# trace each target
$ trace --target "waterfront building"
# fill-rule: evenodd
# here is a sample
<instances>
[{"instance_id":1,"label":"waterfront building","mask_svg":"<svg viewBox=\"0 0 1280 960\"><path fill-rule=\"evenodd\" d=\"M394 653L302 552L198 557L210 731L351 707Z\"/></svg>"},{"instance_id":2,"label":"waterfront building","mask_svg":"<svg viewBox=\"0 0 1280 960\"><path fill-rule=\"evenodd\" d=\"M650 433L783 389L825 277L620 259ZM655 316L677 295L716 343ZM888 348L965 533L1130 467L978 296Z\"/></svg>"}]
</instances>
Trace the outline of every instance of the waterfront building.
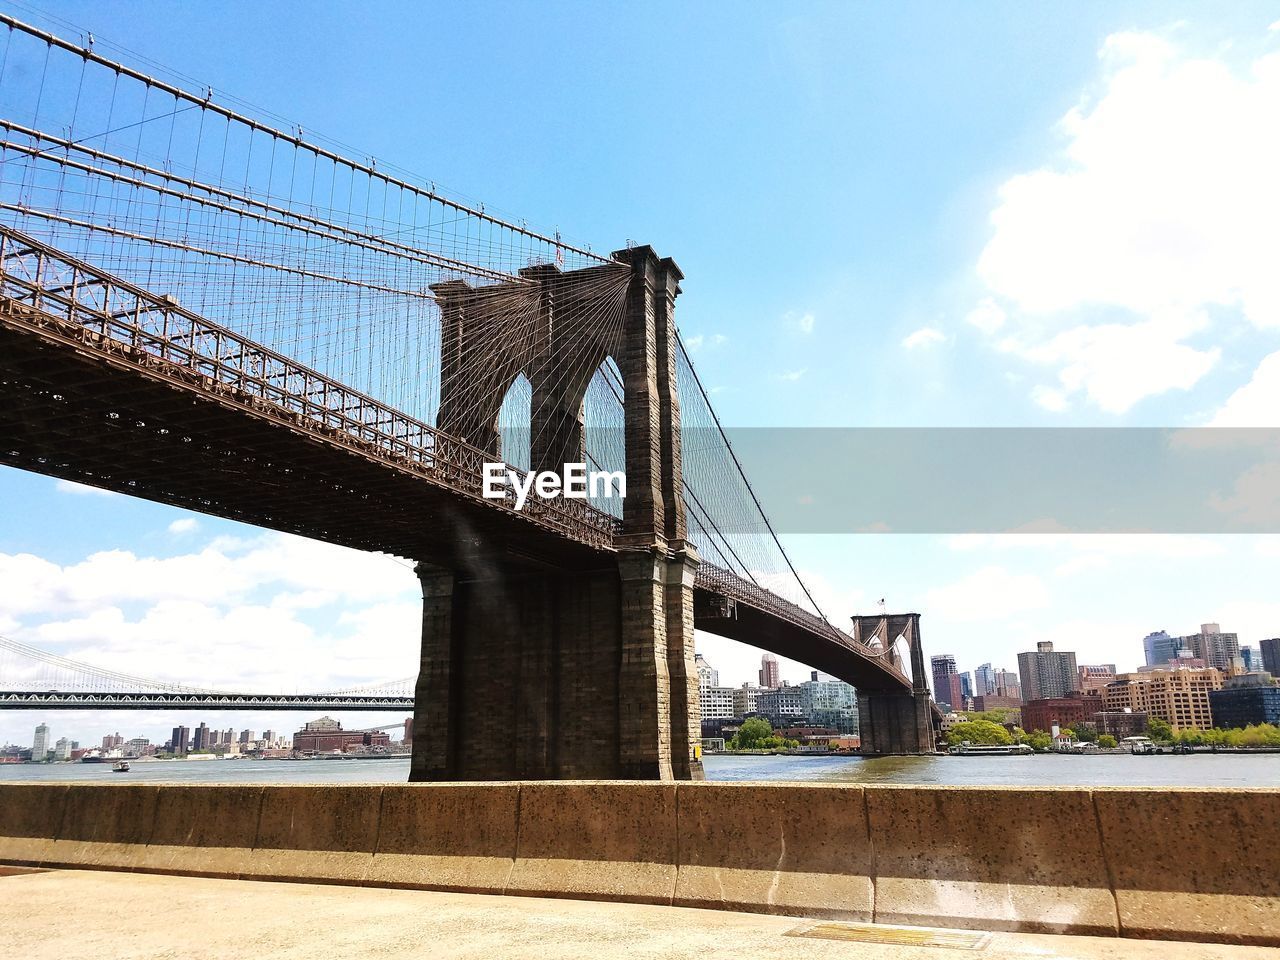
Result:
<instances>
[{"instance_id":1,"label":"waterfront building","mask_svg":"<svg viewBox=\"0 0 1280 960\"><path fill-rule=\"evenodd\" d=\"M1275 677L1280 677L1280 638L1263 639L1259 645L1262 661L1262 669Z\"/></svg>"},{"instance_id":2,"label":"waterfront building","mask_svg":"<svg viewBox=\"0 0 1280 960\"><path fill-rule=\"evenodd\" d=\"M241 731L239 738L240 743L243 745L247 745L256 740L254 732L248 729L246 729Z\"/></svg>"},{"instance_id":3,"label":"waterfront building","mask_svg":"<svg viewBox=\"0 0 1280 960\"><path fill-rule=\"evenodd\" d=\"M775 655L766 653L761 657L761 666L758 678L761 688L777 688L781 686L780 665Z\"/></svg>"},{"instance_id":4,"label":"waterfront building","mask_svg":"<svg viewBox=\"0 0 1280 960\"><path fill-rule=\"evenodd\" d=\"M791 723L805 716L803 693L800 688L783 685L775 689L763 690L759 694L757 704L759 714L768 718L775 727Z\"/></svg>"},{"instance_id":5,"label":"waterfront building","mask_svg":"<svg viewBox=\"0 0 1280 960\"><path fill-rule=\"evenodd\" d=\"M1175 732L1190 727L1205 729L1213 725L1209 693L1222 688L1222 672L1214 668L1193 669L1179 668L1170 670L1151 670L1121 675L1107 687L1104 697L1106 710L1143 712L1168 722Z\"/></svg>"},{"instance_id":6,"label":"waterfront building","mask_svg":"<svg viewBox=\"0 0 1280 960\"><path fill-rule=\"evenodd\" d=\"M831 729L840 734L853 734L859 731L859 720L856 689L849 684L833 679L819 679L818 671L812 671L810 680L799 685L804 714L810 724Z\"/></svg>"},{"instance_id":7,"label":"waterfront building","mask_svg":"<svg viewBox=\"0 0 1280 960\"><path fill-rule=\"evenodd\" d=\"M733 690L733 708L735 717L744 718L758 712L758 699L761 692L760 688L752 686L743 682L742 686Z\"/></svg>"},{"instance_id":8,"label":"waterfront building","mask_svg":"<svg viewBox=\"0 0 1280 960\"><path fill-rule=\"evenodd\" d=\"M712 719L731 718L735 717L734 700L735 689L730 687L711 686L699 687L699 696L702 719Z\"/></svg>"},{"instance_id":9,"label":"waterfront building","mask_svg":"<svg viewBox=\"0 0 1280 960\"><path fill-rule=\"evenodd\" d=\"M1079 678L1075 652L1055 652L1051 641L1039 641L1035 652L1018 653L1018 661L1022 695L1027 702L1046 699L1064 698L1078 688Z\"/></svg>"},{"instance_id":10,"label":"waterfront building","mask_svg":"<svg viewBox=\"0 0 1280 960\"><path fill-rule=\"evenodd\" d=\"M190 749L190 737L191 733L190 728L183 726L173 727L170 743L170 749L176 755L181 756L187 754Z\"/></svg>"},{"instance_id":11,"label":"waterfront building","mask_svg":"<svg viewBox=\"0 0 1280 960\"><path fill-rule=\"evenodd\" d=\"M1083 723L1091 723L1092 714L1096 711L1096 706L1089 702L1092 698L1076 697L1066 697L1044 698L1025 701L1021 707L1022 728L1029 733L1036 731L1051 732L1055 726L1062 728L1074 728Z\"/></svg>"},{"instance_id":12,"label":"waterfront building","mask_svg":"<svg viewBox=\"0 0 1280 960\"><path fill-rule=\"evenodd\" d=\"M1191 656L1190 649L1184 646L1183 637L1171 637L1164 629L1148 634L1143 641L1145 662L1148 667L1163 668L1167 666L1170 660Z\"/></svg>"},{"instance_id":13,"label":"waterfront building","mask_svg":"<svg viewBox=\"0 0 1280 960\"><path fill-rule=\"evenodd\" d=\"M963 707L963 692L954 656L949 654L931 656L931 670L933 681L934 699L944 711L948 709L959 709Z\"/></svg>"},{"instance_id":14,"label":"waterfront building","mask_svg":"<svg viewBox=\"0 0 1280 960\"><path fill-rule=\"evenodd\" d=\"M1237 659L1240 653L1238 635L1234 633L1223 633L1218 623L1206 623L1201 625L1200 632L1182 638L1186 647L1190 649L1192 656L1204 660L1207 667L1215 668L1226 674L1235 673Z\"/></svg>"},{"instance_id":15,"label":"waterfront building","mask_svg":"<svg viewBox=\"0 0 1280 960\"><path fill-rule=\"evenodd\" d=\"M113 734L106 735L102 738L101 745L102 754L107 754L122 747L124 743L123 737L117 732Z\"/></svg>"},{"instance_id":16,"label":"waterfront building","mask_svg":"<svg viewBox=\"0 0 1280 960\"><path fill-rule=\"evenodd\" d=\"M695 666L697 670L699 686L699 700L702 720L729 718L734 717L733 688L719 686L719 674L701 654L695 654Z\"/></svg>"},{"instance_id":17,"label":"waterfront building","mask_svg":"<svg viewBox=\"0 0 1280 960\"><path fill-rule=\"evenodd\" d=\"M54 751L54 759L60 761L66 761L71 759L72 743L68 738L64 737L58 739L55 744Z\"/></svg>"},{"instance_id":18,"label":"waterfront building","mask_svg":"<svg viewBox=\"0 0 1280 960\"><path fill-rule=\"evenodd\" d=\"M1147 728L1148 716L1145 712L1124 710L1118 711L1097 711L1091 718L1096 734L1109 734L1119 742L1127 737L1144 735Z\"/></svg>"},{"instance_id":19,"label":"waterfront building","mask_svg":"<svg viewBox=\"0 0 1280 960\"><path fill-rule=\"evenodd\" d=\"M139 757L152 755L155 751L148 738L139 737L131 739L121 746L125 755Z\"/></svg>"},{"instance_id":20,"label":"waterfront building","mask_svg":"<svg viewBox=\"0 0 1280 960\"><path fill-rule=\"evenodd\" d=\"M1256 672L1228 678L1224 683L1222 689L1213 691L1209 694L1214 726L1221 728L1239 728L1264 723L1280 725L1280 688L1270 674L1265 672Z\"/></svg>"},{"instance_id":21,"label":"waterfront building","mask_svg":"<svg viewBox=\"0 0 1280 960\"><path fill-rule=\"evenodd\" d=\"M212 748L212 733L205 722L201 722L194 732L192 739L191 749L195 751L208 750Z\"/></svg>"},{"instance_id":22,"label":"waterfront building","mask_svg":"<svg viewBox=\"0 0 1280 960\"><path fill-rule=\"evenodd\" d=\"M1101 691L1111 682L1117 678L1116 664L1101 664L1099 665L1079 665L1078 670L1078 682L1077 689L1082 692Z\"/></svg>"},{"instance_id":23,"label":"waterfront building","mask_svg":"<svg viewBox=\"0 0 1280 960\"><path fill-rule=\"evenodd\" d=\"M386 747L390 745L390 735L383 731L343 731L340 722L326 716L304 724L303 729L296 732L293 737L293 750L301 752L346 752L355 747Z\"/></svg>"},{"instance_id":24,"label":"waterfront building","mask_svg":"<svg viewBox=\"0 0 1280 960\"><path fill-rule=\"evenodd\" d=\"M37 762L44 761L47 757L50 747L50 734L49 727L45 724L41 723L35 729L32 751L32 760Z\"/></svg>"}]
</instances>

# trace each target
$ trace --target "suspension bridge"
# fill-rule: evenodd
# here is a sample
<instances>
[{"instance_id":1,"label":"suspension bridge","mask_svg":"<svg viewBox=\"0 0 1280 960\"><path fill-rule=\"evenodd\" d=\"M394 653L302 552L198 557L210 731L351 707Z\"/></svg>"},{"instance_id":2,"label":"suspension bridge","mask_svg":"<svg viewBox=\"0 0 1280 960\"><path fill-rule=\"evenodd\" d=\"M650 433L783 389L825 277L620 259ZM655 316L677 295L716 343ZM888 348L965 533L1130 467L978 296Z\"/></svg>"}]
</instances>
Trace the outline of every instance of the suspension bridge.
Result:
<instances>
[{"instance_id":1,"label":"suspension bridge","mask_svg":"<svg viewBox=\"0 0 1280 960\"><path fill-rule=\"evenodd\" d=\"M933 750L933 721L915 614L856 619L851 633L829 621L792 564L733 452L673 319L683 275L674 261L636 243L609 253L459 200L378 158L362 157L270 114L151 65L145 73L99 39L68 39L1 15L0 90L0 463L261 526L415 560L423 588L422 656L415 688L415 729L433 733L414 748L414 778L697 777L700 729L692 633L702 629L807 663L858 687L866 750L889 753ZM522 474L577 463L626 475L626 498L486 498L483 465L496 461Z\"/></svg>"},{"instance_id":2,"label":"suspension bridge","mask_svg":"<svg viewBox=\"0 0 1280 960\"><path fill-rule=\"evenodd\" d=\"M249 693L205 688L134 676L57 655L6 637L0 637L0 709L117 710L198 708L212 710L310 711L332 709L358 710L363 712L412 711L414 704L412 678L315 693Z\"/></svg>"}]
</instances>

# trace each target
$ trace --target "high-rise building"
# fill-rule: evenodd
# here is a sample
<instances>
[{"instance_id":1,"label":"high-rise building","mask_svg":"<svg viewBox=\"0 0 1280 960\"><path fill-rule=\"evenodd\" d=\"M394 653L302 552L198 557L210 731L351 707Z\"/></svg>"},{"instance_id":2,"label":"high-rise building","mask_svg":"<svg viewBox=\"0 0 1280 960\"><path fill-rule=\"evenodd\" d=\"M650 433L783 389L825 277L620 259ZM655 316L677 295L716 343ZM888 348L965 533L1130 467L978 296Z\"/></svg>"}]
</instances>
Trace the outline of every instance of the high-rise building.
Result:
<instances>
[{"instance_id":1,"label":"high-rise building","mask_svg":"<svg viewBox=\"0 0 1280 960\"><path fill-rule=\"evenodd\" d=\"M972 676L969 672L964 672L959 674L960 679L962 696L966 701L971 700L974 695L974 684Z\"/></svg>"},{"instance_id":2,"label":"high-rise building","mask_svg":"<svg viewBox=\"0 0 1280 960\"><path fill-rule=\"evenodd\" d=\"M1129 710L1165 720L1177 731L1190 727L1205 729L1213 725L1209 693L1222 688L1222 673L1214 668L1195 669L1179 668L1170 670L1151 670L1121 675L1105 689L1104 699L1106 711Z\"/></svg>"},{"instance_id":3,"label":"high-rise building","mask_svg":"<svg viewBox=\"0 0 1280 960\"><path fill-rule=\"evenodd\" d=\"M1111 682L1115 680L1117 675L1115 664L1101 664L1099 665L1080 665L1078 669L1078 684L1077 689L1082 692L1087 692L1096 690L1101 691Z\"/></svg>"},{"instance_id":4,"label":"high-rise building","mask_svg":"<svg viewBox=\"0 0 1280 960\"><path fill-rule=\"evenodd\" d=\"M698 679L700 687L704 687L719 686L719 678L718 671L712 667L702 654L695 652L695 666L697 670Z\"/></svg>"},{"instance_id":5,"label":"high-rise building","mask_svg":"<svg viewBox=\"0 0 1280 960\"><path fill-rule=\"evenodd\" d=\"M1170 660L1191 656L1190 650L1184 646L1183 637L1171 637L1165 630L1159 630L1149 634L1143 639L1145 662L1147 666L1160 667L1166 667Z\"/></svg>"},{"instance_id":6,"label":"high-rise building","mask_svg":"<svg viewBox=\"0 0 1280 960\"><path fill-rule=\"evenodd\" d=\"M702 720L711 720L734 718L734 689L719 686L719 674L701 654L695 654L695 665L698 673L700 710Z\"/></svg>"},{"instance_id":7,"label":"high-rise building","mask_svg":"<svg viewBox=\"0 0 1280 960\"><path fill-rule=\"evenodd\" d=\"M955 656L948 654L931 656L931 669L933 680L934 699L940 704L944 704L954 710L963 709L963 694L960 677L957 671Z\"/></svg>"},{"instance_id":8,"label":"high-rise building","mask_svg":"<svg viewBox=\"0 0 1280 960\"><path fill-rule=\"evenodd\" d=\"M805 715L804 700L800 687L780 686L776 688L761 690L757 701L758 713L768 718L776 726L791 722Z\"/></svg>"},{"instance_id":9,"label":"high-rise building","mask_svg":"<svg viewBox=\"0 0 1280 960\"><path fill-rule=\"evenodd\" d=\"M50 734L49 727L45 724L41 722L35 729L32 751L32 760L37 762L45 760L50 749Z\"/></svg>"},{"instance_id":10,"label":"high-rise building","mask_svg":"<svg viewBox=\"0 0 1280 960\"><path fill-rule=\"evenodd\" d=\"M761 689L745 683L742 686L733 690L733 699L734 717L743 718L758 712L758 699Z\"/></svg>"},{"instance_id":11,"label":"high-rise building","mask_svg":"<svg viewBox=\"0 0 1280 960\"><path fill-rule=\"evenodd\" d=\"M799 685L804 713L810 725L833 728L842 734L850 735L859 733L859 721L856 690L850 685L839 680L823 680L813 671L810 680Z\"/></svg>"},{"instance_id":12,"label":"high-rise building","mask_svg":"<svg viewBox=\"0 0 1280 960\"><path fill-rule=\"evenodd\" d=\"M1190 649L1193 657L1203 659L1208 667L1215 668L1226 673L1234 673L1240 651L1238 635L1234 633L1223 633L1218 623L1206 623L1201 625L1200 632L1181 638Z\"/></svg>"},{"instance_id":13,"label":"high-rise building","mask_svg":"<svg viewBox=\"0 0 1280 960\"><path fill-rule=\"evenodd\" d=\"M1066 697L1077 688L1079 681L1075 652L1055 652L1051 641L1039 641L1035 652L1018 653L1018 661L1022 695L1026 701Z\"/></svg>"},{"instance_id":14,"label":"high-rise building","mask_svg":"<svg viewBox=\"0 0 1280 960\"><path fill-rule=\"evenodd\" d=\"M246 729L240 732L239 741L242 745L246 745L254 741L256 738L252 730Z\"/></svg>"},{"instance_id":15,"label":"high-rise building","mask_svg":"<svg viewBox=\"0 0 1280 960\"><path fill-rule=\"evenodd\" d=\"M171 739L171 746L174 753L179 756L187 754L191 748L191 729L185 726L180 726L173 728Z\"/></svg>"},{"instance_id":16,"label":"high-rise building","mask_svg":"<svg viewBox=\"0 0 1280 960\"><path fill-rule=\"evenodd\" d=\"M1018 674L1012 671L1000 669L995 672L996 684L995 695L1008 699L1015 699L1020 700L1024 699Z\"/></svg>"},{"instance_id":17,"label":"high-rise building","mask_svg":"<svg viewBox=\"0 0 1280 960\"><path fill-rule=\"evenodd\" d=\"M1245 672L1257 672L1265 670L1264 669L1259 648L1247 646L1240 646L1240 656Z\"/></svg>"},{"instance_id":18,"label":"high-rise building","mask_svg":"<svg viewBox=\"0 0 1280 960\"><path fill-rule=\"evenodd\" d=\"M67 738L63 737L58 739L55 744L54 751L54 759L60 761L70 760L72 748L72 742Z\"/></svg>"},{"instance_id":19,"label":"high-rise building","mask_svg":"<svg viewBox=\"0 0 1280 960\"><path fill-rule=\"evenodd\" d=\"M122 737L117 731L115 734L105 735L102 739L102 744L101 748L103 753L108 753L122 747L124 742Z\"/></svg>"},{"instance_id":20,"label":"high-rise building","mask_svg":"<svg viewBox=\"0 0 1280 960\"><path fill-rule=\"evenodd\" d=\"M122 745L123 752L128 756L137 757L147 756L154 753L154 749L151 745L149 739L140 737L131 739Z\"/></svg>"},{"instance_id":21,"label":"high-rise building","mask_svg":"<svg viewBox=\"0 0 1280 960\"><path fill-rule=\"evenodd\" d=\"M780 665L775 655L766 653L761 657L761 668L759 672L759 683L762 688L776 688L781 686Z\"/></svg>"},{"instance_id":22,"label":"high-rise building","mask_svg":"<svg viewBox=\"0 0 1280 960\"><path fill-rule=\"evenodd\" d=\"M985 663L976 668L973 672L974 682L974 696L981 696L992 695L996 693L996 672L992 667L991 663Z\"/></svg>"},{"instance_id":23,"label":"high-rise building","mask_svg":"<svg viewBox=\"0 0 1280 960\"><path fill-rule=\"evenodd\" d=\"M1268 673L1260 672L1228 678L1221 689L1210 692L1209 697L1214 726L1222 728L1241 728L1254 724L1280 724L1280 688Z\"/></svg>"},{"instance_id":24,"label":"high-rise building","mask_svg":"<svg viewBox=\"0 0 1280 960\"><path fill-rule=\"evenodd\" d=\"M194 751L208 750L212 748L212 733L205 722L201 722L193 733L191 748Z\"/></svg>"},{"instance_id":25,"label":"high-rise building","mask_svg":"<svg viewBox=\"0 0 1280 960\"><path fill-rule=\"evenodd\" d=\"M1263 639L1259 645L1263 664L1262 669L1276 677L1280 677L1280 638Z\"/></svg>"}]
</instances>

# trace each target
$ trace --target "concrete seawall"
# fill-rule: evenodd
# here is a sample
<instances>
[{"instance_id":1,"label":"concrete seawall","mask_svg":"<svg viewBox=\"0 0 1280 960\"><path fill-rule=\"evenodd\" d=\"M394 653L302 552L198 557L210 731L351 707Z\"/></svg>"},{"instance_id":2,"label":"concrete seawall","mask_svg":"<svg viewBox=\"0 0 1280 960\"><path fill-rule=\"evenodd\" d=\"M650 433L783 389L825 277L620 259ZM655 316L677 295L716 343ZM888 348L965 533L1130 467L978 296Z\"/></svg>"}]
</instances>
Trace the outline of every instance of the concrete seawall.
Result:
<instances>
[{"instance_id":1,"label":"concrete seawall","mask_svg":"<svg viewBox=\"0 0 1280 960\"><path fill-rule=\"evenodd\" d=\"M126 784L0 784L0 863L632 901L852 920L1013 931L1073 933L1280 945L1280 791L1214 789L946 788L838 785L618 782L300 786L193 786Z\"/></svg>"}]
</instances>

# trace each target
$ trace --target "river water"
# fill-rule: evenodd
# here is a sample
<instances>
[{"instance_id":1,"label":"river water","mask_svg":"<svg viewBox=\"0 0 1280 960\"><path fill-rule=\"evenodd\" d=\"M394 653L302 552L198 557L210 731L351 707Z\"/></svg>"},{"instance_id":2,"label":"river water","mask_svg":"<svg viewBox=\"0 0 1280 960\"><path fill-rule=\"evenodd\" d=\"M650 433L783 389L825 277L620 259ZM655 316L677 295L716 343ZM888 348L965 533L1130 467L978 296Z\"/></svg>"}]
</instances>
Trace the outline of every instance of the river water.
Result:
<instances>
[{"instance_id":1,"label":"river water","mask_svg":"<svg viewBox=\"0 0 1280 960\"><path fill-rule=\"evenodd\" d=\"M1128 755L1077 756L1049 755L996 757L895 757L868 759L853 757L709 756L704 762L709 781L808 781L900 784L1045 786L1199 786L1280 788L1280 754L1216 754L1132 756ZM113 773L110 764L0 764L0 783L18 781L158 782L191 783L400 783L408 781L408 758L293 761L281 760L180 761L134 762L129 773Z\"/></svg>"}]
</instances>

